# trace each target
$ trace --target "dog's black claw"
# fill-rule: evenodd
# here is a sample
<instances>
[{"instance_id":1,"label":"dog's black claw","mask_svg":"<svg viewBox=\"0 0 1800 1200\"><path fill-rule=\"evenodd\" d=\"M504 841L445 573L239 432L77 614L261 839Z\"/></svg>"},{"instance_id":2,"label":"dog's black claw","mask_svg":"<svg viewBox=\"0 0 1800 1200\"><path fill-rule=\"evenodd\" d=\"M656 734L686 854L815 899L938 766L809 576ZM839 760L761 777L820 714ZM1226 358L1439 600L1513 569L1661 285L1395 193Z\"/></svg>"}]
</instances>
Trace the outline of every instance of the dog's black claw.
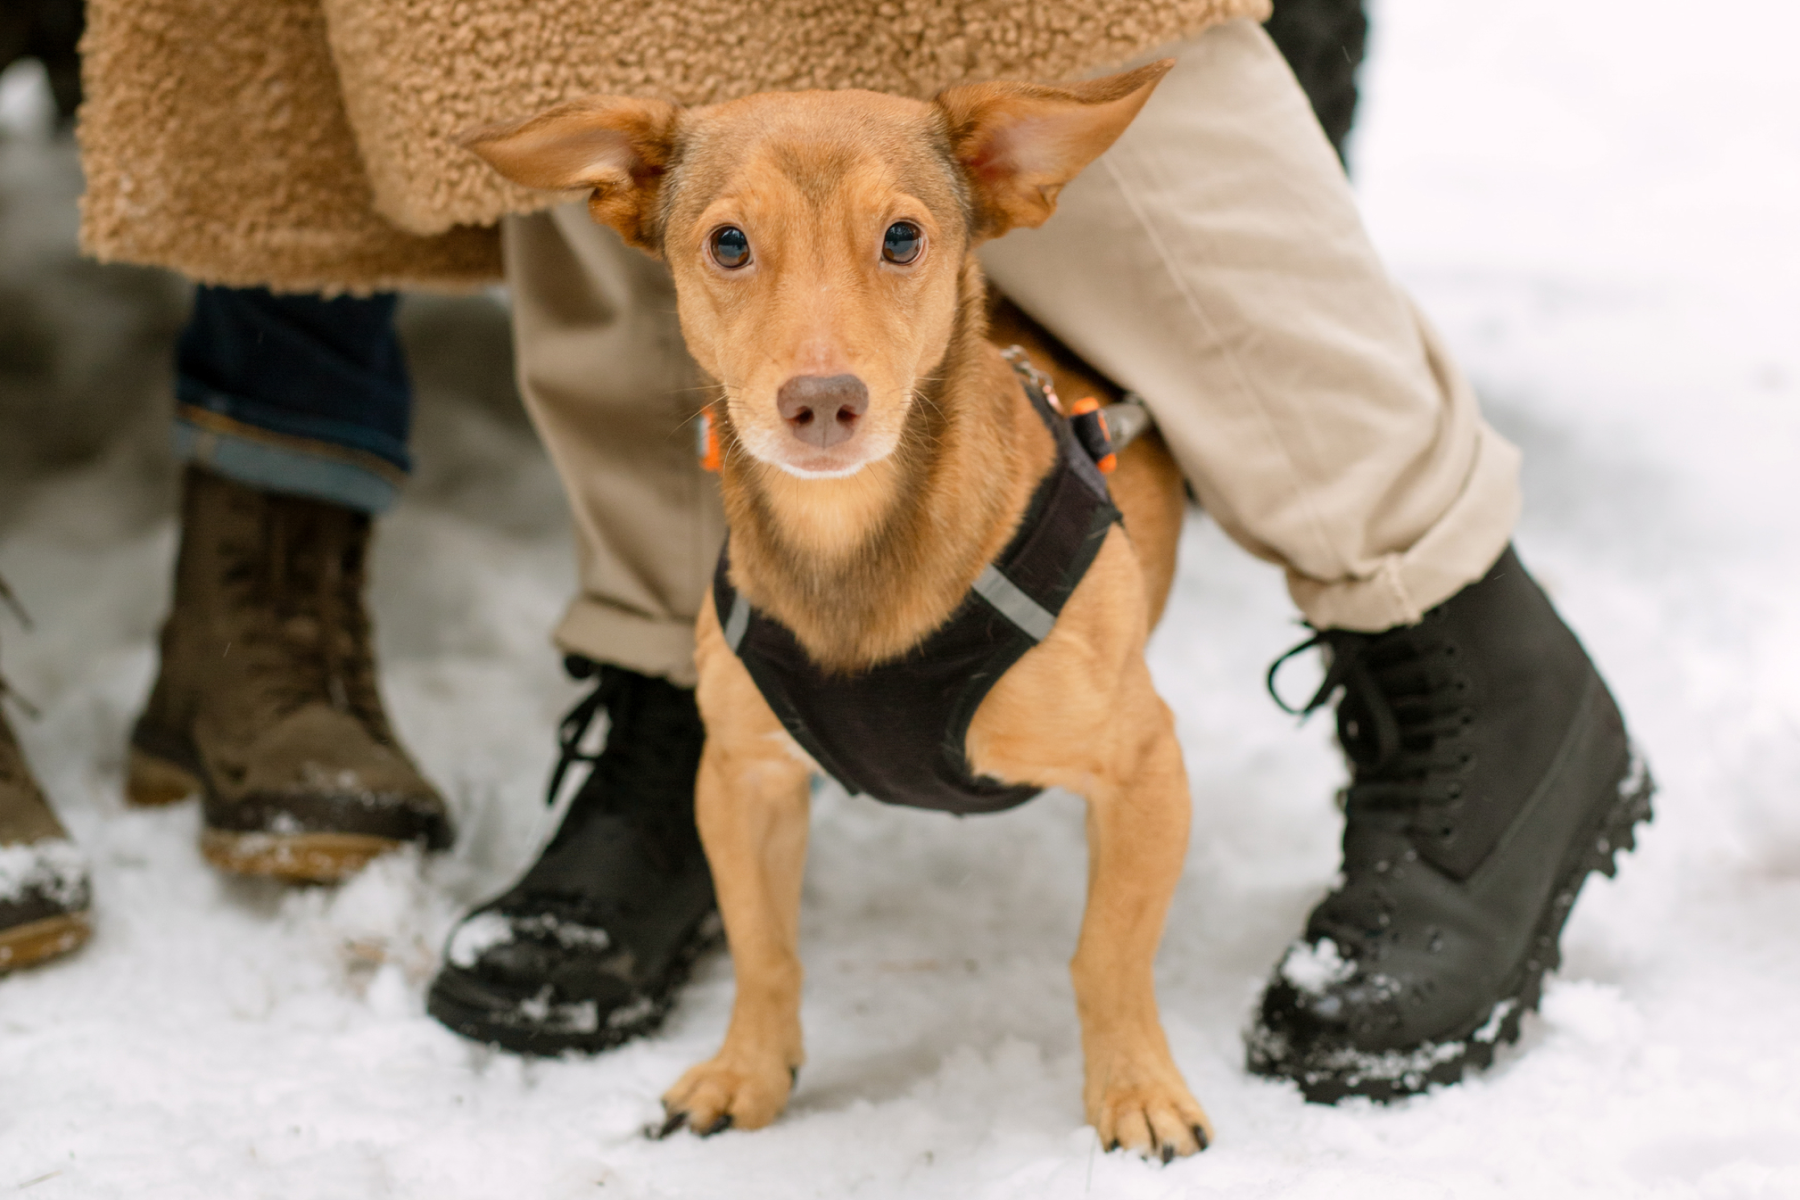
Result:
<instances>
[{"instance_id":1,"label":"dog's black claw","mask_svg":"<svg viewBox=\"0 0 1800 1200\"><path fill-rule=\"evenodd\" d=\"M663 1124L651 1135L658 1140L665 1139L686 1125L688 1120L688 1114L684 1111L677 1110L668 1114Z\"/></svg>"},{"instance_id":2,"label":"dog's black claw","mask_svg":"<svg viewBox=\"0 0 1800 1200\"><path fill-rule=\"evenodd\" d=\"M1199 1151L1204 1151L1209 1148L1210 1141L1203 1127L1196 1125L1191 1127L1198 1147Z\"/></svg>"},{"instance_id":3,"label":"dog's black claw","mask_svg":"<svg viewBox=\"0 0 1800 1200\"><path fill-rule=\"evenodd\" d=\"M1175 1148L1171 1145L1166 1144L1161 1147L1160 1156L1162 1164L1167 1165L1172 1162L1175 1156Z\"/></svg>"},{"instance_id":4,"label":"dog's black claw","mask_svg":"<svg viewBox=\"0 0 1800 1200\"><path fill-rule=\"evenodd\" d=\"M729 1129L733 1123L733 1117L728 1113L723 1113L704 1129L697 1131L700 1137L710 1137Z\"/></svg>"},{"instance_id":5,"label":"dog's black claw","mask_svg":"<svg viewBox=\"0 0 1800 1200\"><path fill-rule=\"evenodd\" d=\"M1115 1138L1107 1145L1106 1150L1109 1153L1116 1151L1120 1148L1120 1142Z\"/></svg>"},{"instance_id":6,"label":"dog's black claw","mask_svg":"<svg viewBox=\"0 0 1800 1200\"><path fill-rule=\"evenodd\" d=\"M798 1066L790 1066L789 1070L790 1076L790 1087L797 1087L799 1069Z\"/></svg>"}]
</instances>

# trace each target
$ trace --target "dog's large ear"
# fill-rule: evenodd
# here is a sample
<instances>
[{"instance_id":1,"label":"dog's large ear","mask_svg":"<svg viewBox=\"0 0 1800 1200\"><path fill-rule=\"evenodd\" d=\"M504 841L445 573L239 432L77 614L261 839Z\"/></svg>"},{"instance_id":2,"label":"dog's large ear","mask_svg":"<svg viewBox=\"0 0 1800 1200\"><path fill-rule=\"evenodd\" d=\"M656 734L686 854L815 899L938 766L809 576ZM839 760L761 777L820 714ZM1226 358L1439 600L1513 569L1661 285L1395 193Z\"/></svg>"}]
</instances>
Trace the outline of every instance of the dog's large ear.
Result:
<instances>
[{"instance_id":1,"label":"dog's large ear","mask_svg":"<svg viewBox=\"0 0 1800 1200\"><path fill-rule=\"evenodd\" d=\"M594 219L615 229L630 243L656 254L655 200L672 148L679 110L675 105L657 100L602 96L570 101L526 120L483 128L462 137L461 142L508 179L528 187L547 190L591 189L589 207Z\"/></svg>"},{"instance_id":2,"label":"dog's large ear","mask_svg":"<svg viewBox=\"0 0 1800 1200\"><path fill-rule=\"evenodd\" d=\"M961 85L944 90L934 101L945 117L952 150L971 185L975 207L975 240L994 238L1016 226L1040 226L1053 213L1059 190L1116 141L1175 62L1167 58L1129 72L1064 86L999 82Z\"/></svg>"}]
</instances>

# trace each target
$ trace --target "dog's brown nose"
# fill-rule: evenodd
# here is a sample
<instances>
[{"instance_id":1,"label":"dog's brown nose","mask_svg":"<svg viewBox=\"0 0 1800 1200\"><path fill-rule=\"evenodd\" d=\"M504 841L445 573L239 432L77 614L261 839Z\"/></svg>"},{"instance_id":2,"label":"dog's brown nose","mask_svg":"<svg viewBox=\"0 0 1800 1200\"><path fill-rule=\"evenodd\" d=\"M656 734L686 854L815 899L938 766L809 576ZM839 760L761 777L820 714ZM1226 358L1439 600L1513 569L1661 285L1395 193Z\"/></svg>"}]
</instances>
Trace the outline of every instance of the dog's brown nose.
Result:
<instances>
[{"instance_id":1,"label":"dog's brown nose","mask_svg":"<svg viewBox=\"0 0 1800 1200\"><path fill-rule=\"evenodd\" d=\"M825 448L844 442L854 433L856 423L868 407L868 389L860 378L850 373L831 376L799 376L790 378L780 388L777 395L778 411L796 437L813 446Z\"/></svg>"}]
</instances>

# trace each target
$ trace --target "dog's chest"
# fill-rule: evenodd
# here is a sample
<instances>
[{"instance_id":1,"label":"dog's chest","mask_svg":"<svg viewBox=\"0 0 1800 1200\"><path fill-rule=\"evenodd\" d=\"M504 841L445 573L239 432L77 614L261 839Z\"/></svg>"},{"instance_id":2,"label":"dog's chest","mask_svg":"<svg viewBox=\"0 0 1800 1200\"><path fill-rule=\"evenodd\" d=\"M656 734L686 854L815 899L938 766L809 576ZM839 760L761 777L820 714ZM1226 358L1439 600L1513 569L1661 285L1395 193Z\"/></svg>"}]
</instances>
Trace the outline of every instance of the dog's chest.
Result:
<instances>
[{"instance_id":1,"label":"dog's chest","mask_svg":"<svg viewBox=\"0 0 1800 1200\"><path fill-rule=\"evenodd\" d=\"M727 640L788 732L820 767L850 791L891 803L963 814L1000 811L1035 797L1040 787L976 776L964 749L968 728L983 699L1006 671L1053 630L1056 618L1093 561L1113 522L1120 519L1102 480L1060 420L1055 420L1059 449L1057 465L1038 486L1019 529L1000 556L985 569L948 622L905 655L851 675L822 671L784 625L750 606L730 583L729 545L721 554L714 582L714 598Z\"/></svg>"}]
</instances>

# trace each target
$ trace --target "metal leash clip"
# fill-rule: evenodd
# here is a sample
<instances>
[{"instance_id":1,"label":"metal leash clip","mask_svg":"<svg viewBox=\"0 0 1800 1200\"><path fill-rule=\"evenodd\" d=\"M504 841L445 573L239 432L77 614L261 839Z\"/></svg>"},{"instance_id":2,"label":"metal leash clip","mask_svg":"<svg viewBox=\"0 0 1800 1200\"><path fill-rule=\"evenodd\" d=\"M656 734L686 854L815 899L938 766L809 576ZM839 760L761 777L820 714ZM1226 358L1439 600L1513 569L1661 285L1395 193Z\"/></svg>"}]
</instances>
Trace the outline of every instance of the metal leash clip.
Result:
<instances>
[{"instance_id":1,"label":"metal leash clip","mask_svg":"<svg viewBox=\"0 0 1800 1200\"><path fill-rule=\"evenodd\" d=\"M1032 364L1022 346L1014 345L1001 351L1003 357L1021 377L1043 394L1054 410L1069 420L1072 431L1103 474L1109 474L1117 468L1117 454L1154 424L1144 398L1136 392L1126 392L1119 403L1103 405L1094 397L1083 397L1065 411L1050 376Z\"/></svg>"}]
</instances>

